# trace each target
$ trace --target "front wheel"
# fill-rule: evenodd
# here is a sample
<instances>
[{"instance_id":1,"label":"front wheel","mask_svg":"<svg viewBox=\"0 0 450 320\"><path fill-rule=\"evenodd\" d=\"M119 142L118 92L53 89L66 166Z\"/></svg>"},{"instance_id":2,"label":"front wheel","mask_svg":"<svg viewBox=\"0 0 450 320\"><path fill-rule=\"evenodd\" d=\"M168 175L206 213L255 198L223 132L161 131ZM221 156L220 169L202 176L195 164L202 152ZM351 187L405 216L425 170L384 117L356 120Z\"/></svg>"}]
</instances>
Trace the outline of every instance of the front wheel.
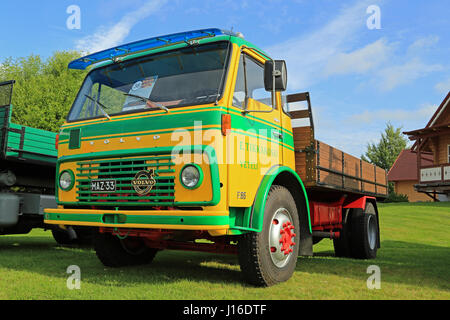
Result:
<instances>
[{"instance_id":1,"label":"front wheel","mask_svg":"<svg viewBox=\"0 0 450 320\"><path fill-rule=\"evenodd\" d=\"M51 231L54 239L58 244L63 245L91 245L92 243L94 231L92 228L84 227L70 227L70 226L65 229L55 228L54 227Z\"/></svg>"},{"instance_id":2,"label":"front wheel","mask_svg":"<svg viewBox=\"0 0 450 320\"><path fill-rule=\"evenodd\" d=\"M298 211L294 200L291 194L285 187L279 186L273 186L270 190L266 202L262 231L258 233L254 232L242 235L238 243L238 254L240 266L246 280L250 283L257 286L270 286L288 280L292 275L295 269L297 263L300 234Z\"/></svg>"},{"instance_id":3,"label":"front wheel","mask_svg":"<svg viewBox=\"0 0 450 320\"><path fill-rule=\"evenodd\" d=\"M148 248L141 239L130 237L124 239L120 239L116 236L108 233L97 233L94 240L94 245L97 256L104 265L108 267L122 267L127 266L148 264L152 262L158 250L156 249Z\"/></svg>"},{"instance_id":4,"label":"front wheel","mask_svg":"<svg viewBox=\"0 0 450 320\"><path fill-rule=\"evenodd\" d=\"M68 245L75 244L76 242L76 234L74 230L70 227L66 230L53 228L51 231L54 239L59 245Z\"/></svg>"}]
</instances>

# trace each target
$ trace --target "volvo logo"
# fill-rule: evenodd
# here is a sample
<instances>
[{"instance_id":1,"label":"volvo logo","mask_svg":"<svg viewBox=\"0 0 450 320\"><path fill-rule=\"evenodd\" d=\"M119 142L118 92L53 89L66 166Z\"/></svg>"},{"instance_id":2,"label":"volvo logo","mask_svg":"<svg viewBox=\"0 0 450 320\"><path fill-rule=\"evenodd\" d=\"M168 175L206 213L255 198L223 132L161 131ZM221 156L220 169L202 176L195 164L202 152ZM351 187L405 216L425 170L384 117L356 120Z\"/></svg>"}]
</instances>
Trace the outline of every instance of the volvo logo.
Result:
<instances>
[{"instance_id":1,"label":"volvo logo","mask_svg":"<svg viewBox=\"0 0 450 320\"><path fill-rule=\"evenodd\" d=\"M141 171L136 174L134 178L131 182L134 189L139 195L145 195L149 194L151 190L152 190L156 183L155 174L156 176L155 169L151 169L147 171Z\"/></svg>"}]
</instances>

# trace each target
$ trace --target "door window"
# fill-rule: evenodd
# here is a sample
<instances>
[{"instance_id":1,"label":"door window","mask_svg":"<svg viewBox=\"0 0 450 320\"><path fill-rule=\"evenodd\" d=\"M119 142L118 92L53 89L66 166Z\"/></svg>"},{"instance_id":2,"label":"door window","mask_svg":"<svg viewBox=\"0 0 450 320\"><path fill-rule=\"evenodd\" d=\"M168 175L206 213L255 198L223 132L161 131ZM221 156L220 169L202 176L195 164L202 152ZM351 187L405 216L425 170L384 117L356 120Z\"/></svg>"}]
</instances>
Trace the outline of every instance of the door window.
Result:
<instances>
[{"instance_id":1,"label":"door window","mask_svg":"<svg viewBox=\"0 0 450 320\"><path fill-rule=\"evenodd\" d=\"M257 101L269 107L272 107L272 101L271 92L267 92L265 89L264 80L264 66L247 55L242 54L240 59L234 95L232 105L239 108L244 109L245 107L245 101L246 97Z\"/></svg>"}]
</instances>

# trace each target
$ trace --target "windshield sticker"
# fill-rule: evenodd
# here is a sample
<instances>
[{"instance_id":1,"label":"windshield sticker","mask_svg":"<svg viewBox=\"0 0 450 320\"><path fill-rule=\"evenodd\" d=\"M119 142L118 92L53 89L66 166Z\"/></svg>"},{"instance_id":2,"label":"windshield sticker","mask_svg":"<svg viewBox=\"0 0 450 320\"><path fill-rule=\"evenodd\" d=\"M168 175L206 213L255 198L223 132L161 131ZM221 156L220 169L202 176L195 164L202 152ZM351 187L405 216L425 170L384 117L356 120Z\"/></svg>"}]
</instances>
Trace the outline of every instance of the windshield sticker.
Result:
<instances>
[{"instance_id":1,"label":"windshield sticker","mask_svg":"<svg viewBox=\"0 0 450 320\"><path fill-rule=\"evenodd\" d=\"M147 103L148 102L144 100L149 98L151 94L155 84L158 78L157 74L156 76L149 77L138 81L134 83L129 92L129 94L135 96L128 96L125 101L122 111L127 111L141 109L146 107Z\"/></svg>"},{"instance_id":2,"label":"windshield sticker","mask_svg":"<svg viewBox=\"0 0 450 320\"><path fill-rule=\"evenodd\" d=\"M136 91L140 89L141 89L142 85L142 81L139 81L135 83L132 88L131 91Z\"/></svg>"}]
</instances>

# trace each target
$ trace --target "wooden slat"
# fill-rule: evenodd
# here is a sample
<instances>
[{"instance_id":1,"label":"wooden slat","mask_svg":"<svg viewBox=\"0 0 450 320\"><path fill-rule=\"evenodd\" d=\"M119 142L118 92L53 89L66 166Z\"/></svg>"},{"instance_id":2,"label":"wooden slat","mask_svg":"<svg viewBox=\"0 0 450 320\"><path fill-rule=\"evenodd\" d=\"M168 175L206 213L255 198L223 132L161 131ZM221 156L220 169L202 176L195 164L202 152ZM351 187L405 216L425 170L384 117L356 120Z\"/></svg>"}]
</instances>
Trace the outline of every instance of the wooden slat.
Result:
<instances>
[{"instance_id":1,"label":"wooden slat","mask_svg":"<svg viewBox=\"0 0 450 320\"><path fill-rule=\"evenodd\" d=\"M298 150L304 149L306 147L311 145L312 144L311 137L311 127L307 126L303 127L293 128L294 144L295 149Z\"/></svg>"},{"instance_id":2,"label":"wooden slat","mask_svg":"<svg viewBox=\"0 0 450 320\"><path fill-rule=\"evenodd\" d=\"M296 171L302 180L303 181L308 184L314 184L316 179L315 161L315 157L314 153L308 152L306 150L314 150L315 141L313 138L313 132L310 126L302 127L293 128L294 143L295 151L296 149L295 155Z\"/></svg>"},{"instance_id":3,"label":"wooden slat","mask_svg":"<svg viewBox=\"0 0 450 320\"><path fill-rule=\"evenodd\" d=\"M298 119L309 118L310 115L308 110L298 110L296 111L290 111L289 114L291 115L292 119Z\"/></svg>"},{"instance_id":4,"label":"wooden slat","mask_svg":"<svg viewBox=\"0 0 450 320\"><path fill-rule=\"evenodd\" d=\"M306 93L300 93L288 95L286 98L287 98L287 103L292 103L296 102L307 101L308 97L308 93L304 92Z\"/></svg>"}]
</instances>

